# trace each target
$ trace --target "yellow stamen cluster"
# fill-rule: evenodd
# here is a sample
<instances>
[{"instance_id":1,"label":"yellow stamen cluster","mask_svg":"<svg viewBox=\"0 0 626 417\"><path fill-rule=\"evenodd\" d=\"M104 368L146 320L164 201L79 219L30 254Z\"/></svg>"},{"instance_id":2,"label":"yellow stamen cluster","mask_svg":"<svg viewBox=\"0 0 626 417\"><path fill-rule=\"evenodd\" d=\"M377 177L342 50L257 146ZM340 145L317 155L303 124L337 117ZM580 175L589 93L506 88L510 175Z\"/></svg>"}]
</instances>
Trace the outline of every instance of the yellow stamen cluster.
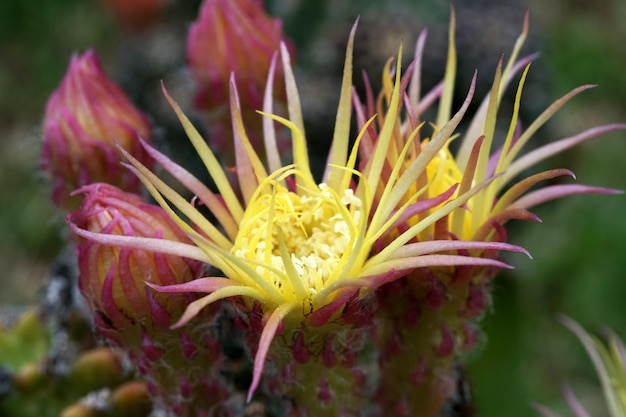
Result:
<instances>
[{"instance_id":1,"label":"yellow stamen cluster","mask_svg":"<svg viewBox=\"0 0 626 417\"><path fill-rule=\"evenodd\" d=\"M339 277L337 272L345 255L349 253L354 241L355 225L360 223L362 201L349 189L345 190L342 195L323 183L305 190L300 186L297 194L275 180L271 180L271 192L258 195L249 204L240 224L240 229L230 253L249 263L264 280L274 286L286 299L298 302L298 287L309 297L316 294ZM294 278L300 282L293 282Z\"/></svg>"}]
</instances>

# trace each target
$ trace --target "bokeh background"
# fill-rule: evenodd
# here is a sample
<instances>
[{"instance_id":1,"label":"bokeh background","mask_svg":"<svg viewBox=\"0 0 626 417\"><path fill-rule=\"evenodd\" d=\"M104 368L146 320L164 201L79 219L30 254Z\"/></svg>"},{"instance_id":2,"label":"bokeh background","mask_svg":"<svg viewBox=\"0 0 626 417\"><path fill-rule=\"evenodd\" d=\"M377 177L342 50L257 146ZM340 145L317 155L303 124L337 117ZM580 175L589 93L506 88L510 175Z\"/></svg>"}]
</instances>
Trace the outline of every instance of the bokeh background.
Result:
<instances>
[{"instance_id":1,"label":"bokeh background","mask_svg":"<svg viewBox=\"0 0 626 417\"><path fill-rule=\"evenodd\" d=\"M121 84L138 104L157 116L159 111L148 107L159 101L157 80L162 78L185 91L184 44L186 29L195 16L199 0L163 0L168 12L159 18L120 18L110 6L115 0L42 0L34 1L2 1L0 11L0 306L35 304L51 263L63 248L66 235L62 214L49 202L49 184L39 169L41 134L40 124L48 95L57 87L72 53L96 47L109 74ZM567 314L595 333L608 326L626 338L626 199L623 195L611 196L576 196L536 208L543 223L511 224L510 241L528 248L534 257L506 256L516 269L498 276L494 284L493 310L484 320L485 337L479 350L466 359L478 417L536 416L529 403L542 403L568 416L560 390L566 382L596 416L605 415L599 382L579 342L556 320L559 314ZM523 116L526 124L553 100L580 84L596 83L599 87L572 100L535 138L541 144L599 124L626 120L626 3L622 0L459 0L454 3L458 17L459 78L468 82L475 67L479 70L479 90L486 93L499 55L508 54L521 26L525 10L530 9L531 36L525 53L540 52L523 99ZM434 84L442 74L450 2L438 0L377 1L373 0L275 0L266 2L272 13L284 19L285 29L298 48L298 78L302 88L309 136L321 138L310 146L323 149L334 111L347 31L357 15L361 15L355 62L376 82L385 59L395 53L401 39L410 46L422 28L429 28L424 82ZM549 161L550 166L571 168L582 183L625 189L626 185L626 133L618 132L588 143Z\"/></svg>"}]
</instances>

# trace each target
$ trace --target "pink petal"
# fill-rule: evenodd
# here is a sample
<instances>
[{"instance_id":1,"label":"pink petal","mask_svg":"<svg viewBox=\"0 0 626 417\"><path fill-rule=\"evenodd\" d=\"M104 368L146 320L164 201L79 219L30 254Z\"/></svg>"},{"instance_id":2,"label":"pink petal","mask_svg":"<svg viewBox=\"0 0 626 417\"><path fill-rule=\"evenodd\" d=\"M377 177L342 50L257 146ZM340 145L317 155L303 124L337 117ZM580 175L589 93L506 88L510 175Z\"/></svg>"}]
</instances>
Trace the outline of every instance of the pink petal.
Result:
<instances>
[{"instance_id":1,"label":"pink petal","mask_svg":"<svg viewBox=\"0 0 626 417\"><path fill-rule=\"evenodd\" d=\"M458 188L458 184L453 184L449 189L435 197L428 199L419 201L407 207L406 209L393 224L389 229L391 230L397 227L415 215L422 213L439 205L448 200Z\"/></svg>"},{"instance_id":2,"label":"pink petal","mask_svg":"<svg viewBox=\"0 0 626 417\"><path fill-rule=\"evenodd\" d=\"M605 134L618 130L622 130L626 129L626 124L609 124L588 129L578 134L541 147L524 155L512 163L506 172L503 183L505 183L527 168L536 164L540 161L586 141Z\"/></svg>"},{"instance_id":3,"label":"pink petal","mask_svg":"<svg viewBox=\"0 0 626 417\"><path fill-rule=\"evenodd\" d=\"M235 82L235 74L232 73L230 83L230 109L232 116L232 125L236 162L236 173L238 178L238 182L245 202L248 202L258 187L258 182L255 174L250 156L245 148L244 143L249 141L246 135L245 129L242 123L241 109L237 89Z\"/></svg>"},{"instance_id":4,"label":"pink petal","mask_svg":"<svg viewBox=\"0 0 626 417\"><path fill-rule=\"evenodd\" d=\"M372 267L373 273L366 277L370 282L370 288L376 288L401 277L413 270L419 268L435 266L480 266L512 269L513 267L503 262L494 259L466 256L435 254L433 255L424 255L418 257L387 261Z\"/></svg>"},{"instance_id":5,"label":"pink petal","mask_svg":"<svg viewBox=\"0 0 626 417\"><path fill-rule=\"evenodd\" d=\"M273 172L282 167L279 149L277 144L275 124L274 120L268 117L263 117L263 136L269 171ZM273 90L274 78L276 67L277 54L275 53L272 57L268 73L263 101L263 111L269 114L273 114L273 98L272 94Z\"/></svg>"},{"instance_id":6,"label":"pink petal","mask_svg":"<svg viewBox=\"0 0 626 417\"><path fill-rule=\"evenodd\" d=\"M283 304L273 311L263 329L254 361L252 382L248 390L247 401L250 402L255 391L260 383L264 367L267 354L272 341L283 319L295 306L291 304Z\"/></svg>"},{"instance_id":7,"label":"pink petal","mask_svg":"<svg viewBox=\"0 0 626 417\"><path fill-rule=\"evenodd\" d=\"M240 285L231 279L220 277L206 277L200 278L185 283L162 286L147 282L145 284L157 291L167 293L187 293L192 292L211 293L221 288L237 285Z\"/></svg>"},{"instance_id":8,"label":"pink petal","mask_svg":"<svg viewBox=\"0 0 626 417\"><path fill-rule=\"evenodd\" d=\"M391 257L391 259L419 256L427 254L433 254L437 252L455 250L490 250L520 252L525 254L530 257L529 251L519 246L501 242L464 241L462 240L440 240L438 241L430 241L407 244L395 252Z\"/></svg>"},{"instance_id":9,"label":"pink petal","mask_svg":"<svg viewBox=\"0 0 626 417\"><path fill-rule=\"evenodd\" d=\"M208 207L228 233L233 240L238 228L237 224L233 218L232 214L227 210L222 198L214 193L200 181L188 171L174 162L165 155L161 153L142 140L141 142L148 154L168 172L189 190L194 194Z\"/></svg>"},{"instance_id":10,"label":"pink petal","mask_svg":"<svg viewBox=\"0 0 626 417\"><path fill-rule=\"evenodd\" d=\"M509 208L520 208L524 209L532 207L547 201L575 194L619 194L623 192L620 190L575 184L569 184L565 185L558 185L546 187L530 193L522 197L513 203Z\"/></svg>"},{"instance_id":11,"label":"pink petal","mask_svg":"<svg viewBox=\"0 0 626 417\"><path fill-rule=\"evenodd\" d=\"M524 193L539 182L565 175L576 178L572 171L565 169L553 169L533 175L524 179L510 187L501 197L494 206L493 212L499 212L509 206L516 198Z\"/></svg>"},{"instance_id":12,"label":"pink petal","mask_svg":"<svg viewBox=\"0 0 626 417\"><path fill-rule=\"evenodd\" d=\"M66 222L75 234L86 239L94 241L104 245L140 250L163 253L187 258L209 263L206 254L198 247L194 245L162 239L154 238L146 238L131 236L127 236L99 233L93 232L80 228L73 223L70 215L67 216Z\"/></svg>"}]
</instances>

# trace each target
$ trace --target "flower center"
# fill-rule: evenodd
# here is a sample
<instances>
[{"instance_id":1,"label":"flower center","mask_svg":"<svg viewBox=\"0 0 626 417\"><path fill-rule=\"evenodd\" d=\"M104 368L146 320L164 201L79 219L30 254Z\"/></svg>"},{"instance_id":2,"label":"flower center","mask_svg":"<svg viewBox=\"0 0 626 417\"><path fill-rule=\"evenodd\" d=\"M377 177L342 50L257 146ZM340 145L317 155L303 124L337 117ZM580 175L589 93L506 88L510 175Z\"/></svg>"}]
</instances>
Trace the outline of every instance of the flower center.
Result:
<instances>
[{"instance_id":1,"label":"flower center","mask_svg":"<svg viewBox=\"0 0 626 417\"><path fill-rule=\"evenodd\" d=\"M313 190L303 190L299 187L299 194L288 190L284 187L274 182L271 193L263 193L250 202L240 225L240 229L231 252L238 258L246 260L255 270L259 278L271 284L282 293L287 301L298 301L298 288L303 289L307 297L314 295L327 285L339 278L344 257L348 256L355 237L356 229L361 213L361 200L354 195L351 189L345 190L342 196L325 184L321 184Z\"/></svg>"}]
</instances>

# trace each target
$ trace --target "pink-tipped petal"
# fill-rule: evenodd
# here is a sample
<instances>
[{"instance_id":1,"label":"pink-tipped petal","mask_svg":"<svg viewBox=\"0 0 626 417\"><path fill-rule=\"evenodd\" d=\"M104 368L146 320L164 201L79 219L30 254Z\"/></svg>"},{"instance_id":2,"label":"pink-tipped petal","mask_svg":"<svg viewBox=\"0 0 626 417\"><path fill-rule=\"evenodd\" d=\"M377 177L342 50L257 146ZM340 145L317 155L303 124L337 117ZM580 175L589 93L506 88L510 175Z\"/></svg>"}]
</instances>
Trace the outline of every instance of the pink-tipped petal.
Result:
<instances>
[{"instance_id":1,"label":"pink-tipped petal","mask_svg":"<svg viewBox=\"0 0 626 417\"><path fill-rule=\"evenodd\" d=\"M621 190L583 185L575 184L569 184L565 185L557 185L543 188L525 195L513 203L509 208L517 208L526 209L548 201L571 195L580 194L620 194L624 192Z\"/></svg>"},{"instance_id":2,"label":"pink-tipped petal","mask_svg":"<svg viewBox=\"0 0 626 417\"><path fill-rule=\"evenodd\" d=\"M526 154L515 161L508 168L503 181L505 183L509 181L521 172L528 168L549 157L589 140L614 131L626 129L626 124L616 124L618 123L590 128L578 134L541 147Z\"/></svg>"},{"instance_id":3,"label":"pink-tipped petal","mask_svg":"<svg viewBox=\"0 0 626 417\"><path fill-rule=\"evenodd\" d=\"M226 231L229 237L233 239L237 232L238 226L232 215L227 209L222 198L214 193L200 181L188 171L151 146L146 142L142 140L141 142L144 148L151 157L183 185L201 200L212 212Z\"/></svg>"},{"instance_id":4,"label":"pink-tipped petal","mask_svg":"<svg viewBox=\"0 0 626 417\"><path fill-rule=\"evenodd\" d=\"M364 271L367 275L370 283L370 288L375 288L392 281L406 274L406 272L419 268L442 266L468 266L491 267L512 269L512 266L500 261L494 259L473 257L469 256L449 255L436 254L410 258L396 259L380 263ZM389 271L398 271L390 275Z\"/></svg>"},{"instance_id":5,"label":"pink-tipped petal","mask_svg":"<svg viewBox=\"0 0 626 417\"><path fill-rule=\"evenodd\" d=\"M279 150L274 122L271 118L265 117L263 119L263 136L269 171L273 172L282 167L281 156ZM263 101L263 111L269 114L273 114L273 98L272 96L277 57L277 52L272 57L270 64Z\"/></svg>"},{"instance_id":6,"label":"pink-tipped petal","mask_svg":"<svg viewBox=\"0 0 626 417\"><path fill-rule=\"evenodd\" d=\"M444 251L475 250L485 250L508 251L523 253L530 257L529 251L519 246L501 242L461 241L463 240L441 240L439 241L430 241L407 244L390 257L390 259L419 256L427 254L431 254Z\"/></svg>"},{"instance_id":7,"label":"pink-tipped petal","mask_svg":"<svg viewBox=\"0 0 626 417\"><path fill-rule=\"evenodd\" d=\"M201 310L213 302L226 298L237 296L247 296L253 298L260 298L260 293L256 289L239 285L225 285L219 288L218 288L206 296L194 301L188 305L183 315L171 328L178 328L184 325L198 315Z\"/></svg>"},{"instance_id":8,"label":"pink-tipped petal","mask_svg":"<svg viewBox=\"0 0 626 417\"><path fill-rule=\"evenodd\" d=\"M267 354L272 341L281 323L285 316L297 306L290 304L280 305L276 310L274 310L263 329L254 361L252 382L248 390L247 401L250 402L261 380Z\"/></svg>"},{"instance_id":9,"label":"pink-tipped petal","mask_svg":"<svg viewBox=\"0 0 626 417\"><path fill-rule=\"evenodd\" d=\"M575 179L575 175L572 171L565 169L553 169L533 175L522 180L514 185L504 193L493 208L492 212L497 213L510 205L513 201L539 182L555 178L561 176L569 176Z\"/></svg>"},{"instance_id":10,"label":"pink-tipped petal","mask_svg":"<svg viewBox=\"0 0 626 417\"><path fill-rule=\"evenodd\" d=\"M391 231L412 217L438 206L452 197L459 185L455 184L446 191L435 197L419 201L409 206L398 218L388 230Z\"/></svg>"},{"instance_id":11,"label":"pink-tipped petal","mask_svg":"<svg viewBox=\"0 0 626 417\"><path fill-rule=\"evenodd\" d=\"M230 80L230 108L232 120L233 140L235 149L236 169L236 173L243 198L247 204L258 186L257 173L262 178L267 176L259 160L257 155L251 145L243 124L242 112L235 80L235 74L233 73ZM259 170L263 172L254 172Z\"/></svg>"},{"instance_id":12,"label":"pink-tipped petal","mask_svg":"<svg viewBox=\"0 0 626 417\"><path fill-rule=\"evenodd\" d=\"M208 262L206 255L201 249L196 246L179 242L155 238L147 238L130 236L107 234L92 232L82 229L77 226L68 217L67 223L75 234L86 239L95 241L103 245L114 246L147 251L164 253L196 260L203 262Z\"/></svg>"},{"instance_id":13,"label":"pink-tipped petal","mask_svg":"<svg viewBox=\"0 0 626 417\"><path fill-rule=\"evenodd\" d=\"M207 293L211 293L219 289L230 286L239 285L235 282L227 278L219 277L206 277L200 278L185 283L179 284L161 286L148 282L145 284L159 292L170 293L188 293L192 292Z\"/></svg>"}]
</instances>

